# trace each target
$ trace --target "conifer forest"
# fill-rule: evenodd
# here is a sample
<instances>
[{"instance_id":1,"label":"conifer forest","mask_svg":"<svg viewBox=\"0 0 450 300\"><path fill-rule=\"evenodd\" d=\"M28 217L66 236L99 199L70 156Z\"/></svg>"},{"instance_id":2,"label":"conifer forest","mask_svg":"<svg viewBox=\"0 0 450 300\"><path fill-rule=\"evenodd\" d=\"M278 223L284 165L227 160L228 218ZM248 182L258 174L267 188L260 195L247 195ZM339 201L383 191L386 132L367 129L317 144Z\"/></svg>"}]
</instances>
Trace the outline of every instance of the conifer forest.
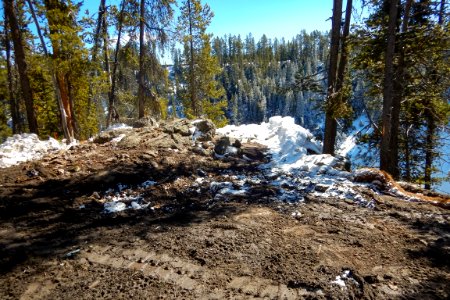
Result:
<instances>
[{"instance_id":1,"label":"conifer forest","mask_svg":"<svg viewBox=\"0 0 450 300\"><path fill-rule=\"evenodd\" d=\"M208 28L215 14L205 0L117 0L107 4L105 0L98 0L98 11L84 11L80 0L2 0L0 59L0 142L14 134L29 132L44 138L49 136L68 141L89 139L110 125L132 119L209 118L219 127L229 124L237 125L266 122L271 116L292 116L296 123L311 131L323 144L323 153L336 155L338 145L354 127L356 120L372 130L358 136L358 143L377 150L378 167L391 174L394 178L422 184L429 190L436 182L449 180L449 174L436 174L436 163L448 153L450 105L450 18L448 0L366 0L361 2L334 0L329 31L301 31L290 39L253 36L250 32L245 36L235 35L215 36ZM365 10L364 18L353 18L356 10Z\"/></svg>"}]
</instances>

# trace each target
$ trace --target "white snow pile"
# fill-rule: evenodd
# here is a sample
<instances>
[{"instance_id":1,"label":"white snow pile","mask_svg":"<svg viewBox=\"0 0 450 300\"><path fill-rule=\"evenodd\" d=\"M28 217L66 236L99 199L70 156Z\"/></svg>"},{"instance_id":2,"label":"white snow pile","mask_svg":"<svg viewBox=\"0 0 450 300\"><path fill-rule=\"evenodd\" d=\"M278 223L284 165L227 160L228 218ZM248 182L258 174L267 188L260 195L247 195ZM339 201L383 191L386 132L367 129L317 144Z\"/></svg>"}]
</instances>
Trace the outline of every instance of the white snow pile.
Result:
<instances>
[{"instance_id":1,"label":"white snow pile","mask_svg":"<svg viewBox=\"0 0 450 300\"><path fill-rule=\"evenodd\" d=\"M243 142L256 142L268 147L272 161L262 167L261 180L272 179L267 184L276 188L279 192L276 199L290 203L303 201L305 195L309 193L324 197L331 197L349 201L367 207L374 207L374 202L361 196L357 189L357 185L351 181L353 175L343 170L344 160L330 155L312 154L321 152L321 145L308 130L296 124L292 117L271 117L267 123L236 126L230 125L217 130L221 134L239 139ZM246 191L244 185L239 192L238 186L233 181L233 194ZM225 185L222 195L230 192Z\"/></svg>"},{"instance_id":2,"label":"white snow pile","mask_svg":"<svg viewBox=\"0 0 450 300\"><path fill-rule=\"evenodd\" d=\"M314 139L313 135L306 129L296 124L292 117L283 117L277 116L269 119L269 121L259 125L255 124L243 125L239 126L231 125L226 126L217 130L218 133L238 139L244 142L255 142L267 146L270 150L272 157L272 163L274 167L278 167L284 171L289 171L293 169L315 167L317 162L306 161L308 152L313 153L320 153L322 148L320 143ZM333 160L331 156L323 156L314 158L317 160L324 160L323 164L328 164L327 160Z\"/></svg>"},{"instance_id":3,"label":"white snow pile","mask_svg":"<svg viewBox=\"0 0 450 300\"><path fill-rule=\"evenodd\" d=\"M4 143L0 145L0 168L6 168L17 164L23 162L40 159L45 155L49 153L67 149L71 146L56 140L50 137L47 141L41 141L36 134L31 134L25 133L23 134L17 134L7 138L7 139Z\"/></svg>"}]
</instances>

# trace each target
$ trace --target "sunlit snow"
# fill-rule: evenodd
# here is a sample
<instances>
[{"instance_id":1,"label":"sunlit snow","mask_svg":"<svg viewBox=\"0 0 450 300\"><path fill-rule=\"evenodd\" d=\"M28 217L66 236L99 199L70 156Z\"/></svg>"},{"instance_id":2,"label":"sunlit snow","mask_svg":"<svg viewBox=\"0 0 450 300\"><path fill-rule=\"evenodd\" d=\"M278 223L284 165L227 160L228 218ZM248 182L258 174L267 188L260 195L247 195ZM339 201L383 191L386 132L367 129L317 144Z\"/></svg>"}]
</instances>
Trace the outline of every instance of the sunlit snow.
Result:
<instances>
[{"instance_id":1,"label":"sunlit snow","mask_svg":"<svg viewBox=\"0 0 450 300\"><path fill-rule=\"evenodd\" d=\"M23 162L40 159L45 155L49 153L69 148L71 146L61 142L59 142L51 137L46 141L41 141L36 134L31 134L26 133L22 134L17 134L7 138L7 139L4 143L0 145L0 168L6 168L17 164Z\"/></svg>"}]
</instances>

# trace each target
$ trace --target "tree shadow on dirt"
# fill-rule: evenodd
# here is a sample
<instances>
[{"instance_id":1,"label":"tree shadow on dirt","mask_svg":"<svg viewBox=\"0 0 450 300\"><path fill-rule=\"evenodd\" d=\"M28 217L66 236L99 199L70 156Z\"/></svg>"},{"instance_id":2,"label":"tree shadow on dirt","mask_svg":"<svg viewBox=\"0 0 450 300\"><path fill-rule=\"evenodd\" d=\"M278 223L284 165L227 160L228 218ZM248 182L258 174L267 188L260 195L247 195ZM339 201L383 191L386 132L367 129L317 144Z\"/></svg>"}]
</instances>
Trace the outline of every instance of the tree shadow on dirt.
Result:
<instances>
[{"instance_id":1,"label":"tree shadow on dirt","mask_svg":"<svg viewBox=\"0 0 450 300\"><path fill-rule=\"evenodd\" d=\"M181 164L156 168L149 164L130 163L114 165L94 175L60 180L52 179L39 183L29 184L5 191L0 194L0 215L2 235L0 237L0 274L7 274L17 267L32 262L56 257L64 259L70 250L90 241L100 242L108 242L108 237L102 236L101 228L120 228L124 226L131 227L138 224L145 224L145 229L133 229L124 238L144 236L152 232L152 225L188 226L220 216L226 216L238 213L235 207L224 205L217 205L211 208L208 203L212 196L208 193L201 194L195 193L187 186L183 189L167 194L161 192L151 196L153 202L158 202L160 206L156 211L149 208L140 210L108 214L103 213L103 206L95 201L87 201L93 193L104 191L119 184L136 185L148 180L153 180L159 183L172 183L182 176L187 177L197 173L200 169L212 176L217 176L230 169L240 172L254 172L257 165L239 166L230 164L219 167L215 164L201 164L191 165ZM84 209L80 209L76 203L81 199L88 202Z\"/></svg>"},{"instance_id":2,"label":"tree shadow on dirt","mask_svg":"<svg viewBox=\"0 0 450 300\"><path fill-rule=\"evenodd\" d=\"M434 240L426 243L425 247L419 250L410 250L409 253L410 257L414 259L423 258L427 259L433 267L436 267L445 270L450 271L450 224L433 221L429 221L425 223L421 221L415 221L411 226L422 234L425 235L431 235Z\"/></svg>"}]
</instances>

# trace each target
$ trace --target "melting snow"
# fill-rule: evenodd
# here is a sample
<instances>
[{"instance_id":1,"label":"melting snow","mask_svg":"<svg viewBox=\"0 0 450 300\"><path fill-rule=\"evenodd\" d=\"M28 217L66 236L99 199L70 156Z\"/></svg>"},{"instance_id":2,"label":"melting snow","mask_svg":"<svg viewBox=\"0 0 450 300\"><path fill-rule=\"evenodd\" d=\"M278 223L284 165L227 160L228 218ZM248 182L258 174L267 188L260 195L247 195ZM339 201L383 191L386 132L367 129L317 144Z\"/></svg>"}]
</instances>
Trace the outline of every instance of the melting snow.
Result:
<instances>
[{"instance_id":1,"label":"melting snow","mask_svg":"<svg viewBox=\"0 0 450 300\"><path fill-rule=\"evenodd\" d=\"M12 166L22 162L39 159L49 153L69 148L72 145L67 145L56 140L50 137L47 141L41 141L36 134L31 134L25 133L23 134L17 134L7 138L7 139L4 143L0 145L0 168L4 168Z\"/></svg>"}]
</instances>

